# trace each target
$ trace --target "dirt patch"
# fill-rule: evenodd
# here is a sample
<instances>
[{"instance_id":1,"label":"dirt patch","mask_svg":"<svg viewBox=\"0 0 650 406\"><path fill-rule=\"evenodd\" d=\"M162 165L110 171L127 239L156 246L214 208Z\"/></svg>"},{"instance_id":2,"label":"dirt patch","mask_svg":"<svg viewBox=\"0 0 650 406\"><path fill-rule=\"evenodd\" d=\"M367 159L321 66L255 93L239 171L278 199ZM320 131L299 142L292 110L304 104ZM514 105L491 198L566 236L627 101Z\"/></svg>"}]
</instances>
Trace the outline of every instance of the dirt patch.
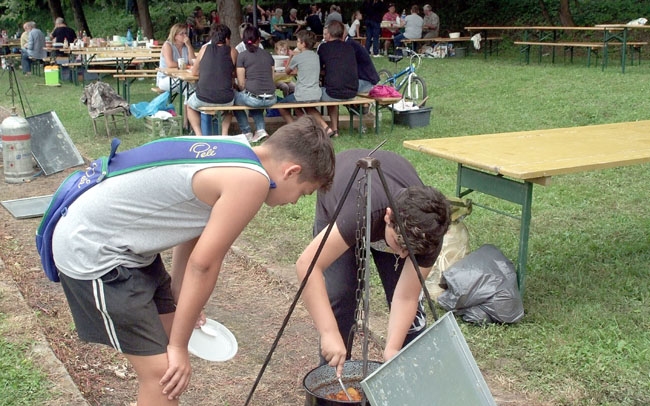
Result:
<instances>
[{"instance_id":1,"label":"dirt patch","mask_svg":"<svg viewBox=\"0 0 650 406\"><path fill-rule=\"evenodd\" d=\"M25 300L27 306L1 307L0 311L16 317L36 317L41 330L22 327L22 322L12 323L18 330L4 334L32 335L36 343L43 335L58 361L48 362L37 361L52 380L56 393L51 405L80 404L79 393L90 405L121 406L132 404L136 396L136 380L133 372L124 358L109 348L78 341L60 284L48 282L41 270L33 239L40 218L17 220L5 209L0 208L0 255L6 266L0 269L0 279L11 282L6 289L21 292L17 296L9 296L9 302ZM219 321L231 330L238 339L239 351L233 361L214 363L192 357L193 374L191 388L183 395L181 405L244 405L296 292L293 270L262 266L245 256L247 243L243 242L227 258L216 288L206 308L207 316ZM299 304L292 315L267 368L252 397L250 405L304 405L302 378L318 364L317 335L307 312ZM46 177L40 177L23 184L1 184L0 201L51 194L72 169ZM520 394L512 394L507 381L487 370L485 377L498 405L540 405L544 404ZM79 392L72 386L57 386L65 375L62 364ZM380 359L381 349L376 343L371 343L370 359ZM371 328L382 325L384 320L371 324ZM353 358L360 359L360 352L356 349ZM164 254L165 261L169 263L169 253ZM381 337L381 328L377 327L377 335Z\"/></svg>"}]
</instances>

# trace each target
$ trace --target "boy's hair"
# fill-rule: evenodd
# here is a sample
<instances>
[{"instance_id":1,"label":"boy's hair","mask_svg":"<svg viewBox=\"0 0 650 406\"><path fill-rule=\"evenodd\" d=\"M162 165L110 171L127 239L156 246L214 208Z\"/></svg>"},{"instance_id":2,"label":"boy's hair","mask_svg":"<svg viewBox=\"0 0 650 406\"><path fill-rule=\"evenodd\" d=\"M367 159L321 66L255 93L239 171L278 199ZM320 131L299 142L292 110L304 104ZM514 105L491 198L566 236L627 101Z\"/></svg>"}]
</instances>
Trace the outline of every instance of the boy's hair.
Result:
<instances>
[{"instance_id":1,"label":"boy's hair","mask_svg":"<svg viewBox=\"0 0 650 406\"><path fill-rule=\"evenodd\" d=\"M320 190L325 191L329 190L333 182L335 165L335 153L332 141L327 135L325 131L312 115L304 115L293 122L280 127L263 145L272 149L274 159L291 161L301 166L302 170L299 178L299 182L316 182L321 185Z\"/></svg>"},{"instance_id":2,"label":"boy's hair","mask_svg":"<svg viewBox=\"0 0 650 406\"><path fill-rule=\"evenodd\" d=\"M296 38L301 40L304 44L305 45L305 49L309 50L313 50L314 47L317 42L317 38L315 33L313 31L301 30L296 33Z\"/></svg>"},{"instance_id":3,"label":"boy's hair","mask_svg":"<svg viewBox=\"0 0 650 406\"><path fill-rule=\"evenodd\" d=\"M220 24L213 23L211 26L211 40L213 44L226 44L226 42L231 36L231 31L229 27L224 24L218 23Z\"/></svg>"},{"instance_id":4,"label":"boy's hair","mask_svg":"<svg viewBox=\"0 0 650 406\"><path fill-rule=\"evenodd\" d=\"M402 190L396 197L395 202L405 229L406 236L415 254L423 255L432 254L438 255L442 247L443 238L450 224L450 208L446 197L438 190L429 186L412 186ZM395 215L391 213L391 220L399 242L402 247L406 248L400 229L395 220Z\"/></svg>"},{"instance_id":5,"label":"boy's hair","mask_svg":"<svg viewBox=\"0 0 650 406\"><path fill-rule=\"evenodd\" d=\"M411 8L411 13L417 13L415 14L419 13L419 6L417 5L413 5Z\"/></svg>"},{"instance_id":6,"label":"boy's hair","mask_svg":"<svg viewBox=\"0 0 650 406\"><path fill-rule=\"evenodd\" d=\"M341 22L334 20L336 21L331 21L327 26L328 31L331 37L337 39L343 39L343 36L345 28L344 26Z\"/></svg>"},{"instance_id":7,"label":"boy's hair","mask_svg":"<svg viewBox=\"0 0 650 406\"><path fill-rule=\"evenodd\" d=\"M248 26L243 30L242 40L246 46L246 50L252 53L256 52L258 49L257 41L258 42L260 38L260 34L257 28L252 26Z\"/></svg>"},{"instance_id":8,"label":"boy's hair","mask_svg":"<svg viewBox=\"0 0 650 406\"><path fill-rule=\"evenodd\" d=\"M284 49L288 50L289 48L289 42L286 40L279 40L281 41L277 41L274 46L275 52L278 53L280 49L284 48Z\"/></svg>"}]
</instances>

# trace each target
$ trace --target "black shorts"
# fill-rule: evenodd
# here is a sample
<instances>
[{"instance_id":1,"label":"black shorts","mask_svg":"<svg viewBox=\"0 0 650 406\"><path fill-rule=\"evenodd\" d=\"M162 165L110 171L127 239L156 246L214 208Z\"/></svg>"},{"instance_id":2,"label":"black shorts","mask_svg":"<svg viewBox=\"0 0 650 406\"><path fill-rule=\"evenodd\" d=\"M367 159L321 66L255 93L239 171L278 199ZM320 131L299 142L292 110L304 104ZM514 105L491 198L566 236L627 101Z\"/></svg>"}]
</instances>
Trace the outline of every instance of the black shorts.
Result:
<instances>
[{"instance_id":1,"label":"black shorts","mask_svg":"<svg viewBox=\"0 0 650 406\"><path fill-rule=\"evenodd\" d=\"M171 287L171 280L159 255L152 264L143 268L127 268L120 265L100 278L92 280L78 280L59 273L62 285L69 304L79 337L85 341L106 344L125 354L144 356L161 354L167 351L168 338L158 315L176 312Z\"/></svg>"}]
</instances>

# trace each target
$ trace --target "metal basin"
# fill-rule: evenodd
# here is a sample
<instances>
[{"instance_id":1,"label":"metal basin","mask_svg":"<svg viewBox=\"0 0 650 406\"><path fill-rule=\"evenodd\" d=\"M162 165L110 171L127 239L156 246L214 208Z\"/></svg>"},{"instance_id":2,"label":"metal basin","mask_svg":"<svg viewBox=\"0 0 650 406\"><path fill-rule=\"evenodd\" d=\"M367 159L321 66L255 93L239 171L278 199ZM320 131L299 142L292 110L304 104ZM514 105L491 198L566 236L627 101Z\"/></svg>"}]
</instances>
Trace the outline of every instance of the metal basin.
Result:
<instances>
[{"instance_id":1,"label":"metal basin","mask_svg":"<svg viewBox=\"0 0 650 406\"><path fill-rule=\"evenodd\" d=\"M328 406L351 405L362 405L362 401L342 401L327 399L326 395L335 394L342 390L338 382L336 375L336 369L327 365L322 365L310 371L303 380L303 386L306 392L306 397L305 406ZM364 393L360 383L365 377L363 374L363 361L346 361L343 369L342 380L346 387L352 387L361 393ZM367 374L371 373L381 366L381 362L372 361L368 361L368 369ZM365 405L371 405L367 401Z\"/></svg>"}]
</instances>

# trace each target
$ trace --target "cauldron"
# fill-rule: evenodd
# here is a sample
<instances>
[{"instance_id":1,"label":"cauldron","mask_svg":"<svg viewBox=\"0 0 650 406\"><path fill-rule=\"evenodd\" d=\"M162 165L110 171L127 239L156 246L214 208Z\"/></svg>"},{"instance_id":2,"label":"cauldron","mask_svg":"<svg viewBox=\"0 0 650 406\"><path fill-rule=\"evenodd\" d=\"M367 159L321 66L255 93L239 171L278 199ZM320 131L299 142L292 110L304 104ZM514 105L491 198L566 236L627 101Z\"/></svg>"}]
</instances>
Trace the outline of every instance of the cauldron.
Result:
<instances>
[{"instance_id":1,"label":"cauldron","mask_svg":"<svg viewBox=\"0 0 650 406\"><path fill-rule=\"evenodd\" d=\"M329 406L352 405L362 405L361 401L340 401L327 399L326 395L335 394L342 390L340 385L336 376L336 369L327 365L322 365L310 371L303 380L303 386L306 392L306 397L305 406ZM346 388L353 387L362 394L361 381L366 378L363 375L363 361L357 360L353 361L347 361L344 365L342 376L342 380ZM382 363L373 361L368 361L368 375L377 369ZM367 401L365 405L370 405Z\"/></svg>"}]
</instances>

